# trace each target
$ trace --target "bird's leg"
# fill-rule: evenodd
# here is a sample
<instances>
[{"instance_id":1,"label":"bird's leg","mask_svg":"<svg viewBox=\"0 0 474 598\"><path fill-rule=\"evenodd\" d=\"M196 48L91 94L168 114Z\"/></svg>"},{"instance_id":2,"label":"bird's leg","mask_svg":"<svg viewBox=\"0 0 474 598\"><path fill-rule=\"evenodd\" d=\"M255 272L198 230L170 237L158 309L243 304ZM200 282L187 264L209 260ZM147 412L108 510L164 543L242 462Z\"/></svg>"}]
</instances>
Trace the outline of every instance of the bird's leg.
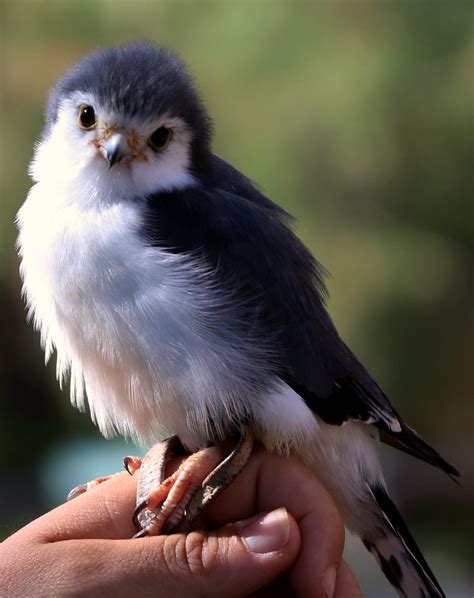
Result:
<instances>
[{"instance_id":1,"label":"bird's leg","mask_svg":"<svg viewBox=\"0 0 474 598\"><path fill-rule=\"evenodd\" d=\"M245 426L241 433L238 443L225 459L221 461L202 483L200 488L193 496L187 506L185 515L181 523L180 528L184 531L188 531L192 526L204 509L226 488L230 485L241 472L250 458L254 442L254 436L249 426Z\"/></svg>"},{"instance_id":2,"label":"bird's leg","mask_svg":"<svg viewBox=\"0 0 474 598\"><path fill-rule=\"evenodd\" d=\"M83 484L81 484L75 487L69 492L66 500L69 501L86 492L92 488L116 476L119 472L113 474L102 476ZM130 456L123 457L123 463L124 467L129 474L132 475L141 467L142 460L140 457Z\"/></svg>"},{"instance_id":3,"label":"bird's leg","mask_svg":"<svg viewBox=\"0 0 474 598\"><path fill-rule=\"evenodd\" d=\"M175 473L164 480L164 468L168 459L180 443L176 437L172 439L173 445L161 443L152 448L143 460L137 492L137 507L134 514L134 520L140 529L135 537L168 533L175 529L188 530L206 506L236 478L249 459L253 445L253 436L249 428L245 428L235 448L226 456L224 450L217 446L211 446L191 455L183 462Z\"/></svg>"},{"instance_id":4,"label":"bird's leg","mask_svg":"<svg viewBox=\"0 0 474 598\"><path fill-rule=\"evenodd\" d=\"M134 513L134 522L140 530L136 536L147 535L146 531L151 525L156 516L154 512L146 506L142 506L147 497L151 494L154 489L158 488L163 484L165 477L165 470L167 461L172 457L187 454L177 436L173 436L153 446L146 454L141 463L140 472L137 487L137 498L136 502L137 506Z\"/></svg>"}]
</instances>

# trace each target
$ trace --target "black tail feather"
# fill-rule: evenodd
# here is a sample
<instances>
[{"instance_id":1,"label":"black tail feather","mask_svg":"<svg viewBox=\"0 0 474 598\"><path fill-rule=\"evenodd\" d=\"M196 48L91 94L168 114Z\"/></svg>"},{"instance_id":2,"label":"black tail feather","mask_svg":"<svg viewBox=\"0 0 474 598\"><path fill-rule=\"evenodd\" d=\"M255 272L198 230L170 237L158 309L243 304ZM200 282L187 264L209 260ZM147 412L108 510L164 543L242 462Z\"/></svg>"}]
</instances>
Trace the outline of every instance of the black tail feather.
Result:
<instances>
[{"instance_id":1,"label":"black tail feather","mask_svg":"<svg viewBox=\"0 0 474 598\"><path fill-rule=\"evenodd\" d=\"M397 509L383 487L377 486L368 488L382 513L381 527L377 530L378 536L368 539L362 539L365 545L378 561L384 574L400 595L409 598L416 596L422 598L445 598L445 595Z\"/></svg>"}]
</instances>

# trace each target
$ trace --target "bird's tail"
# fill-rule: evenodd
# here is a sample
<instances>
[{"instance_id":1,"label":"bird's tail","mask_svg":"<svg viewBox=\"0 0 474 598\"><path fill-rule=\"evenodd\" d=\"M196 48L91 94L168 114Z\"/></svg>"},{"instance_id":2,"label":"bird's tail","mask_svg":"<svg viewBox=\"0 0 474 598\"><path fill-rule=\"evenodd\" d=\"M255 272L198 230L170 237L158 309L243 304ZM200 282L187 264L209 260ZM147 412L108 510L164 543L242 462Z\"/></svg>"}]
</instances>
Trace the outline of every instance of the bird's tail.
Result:
<instances>
[{"instance_id":1,"label":"bird's tail","mask_svg":"<svg viewBox=\"0 0 474 598\"><path fill-rule=\"evenodd\" d=\"M400 596L408 598L416 597L425 598L435 598L446 597L418 547L396 507L382 486L369 486L370 492L380 511L380 525L376 525L376 530L370 538L362 538L364 544L377 561L388 580L394 587Z\"/></svg>"}]
</instances>

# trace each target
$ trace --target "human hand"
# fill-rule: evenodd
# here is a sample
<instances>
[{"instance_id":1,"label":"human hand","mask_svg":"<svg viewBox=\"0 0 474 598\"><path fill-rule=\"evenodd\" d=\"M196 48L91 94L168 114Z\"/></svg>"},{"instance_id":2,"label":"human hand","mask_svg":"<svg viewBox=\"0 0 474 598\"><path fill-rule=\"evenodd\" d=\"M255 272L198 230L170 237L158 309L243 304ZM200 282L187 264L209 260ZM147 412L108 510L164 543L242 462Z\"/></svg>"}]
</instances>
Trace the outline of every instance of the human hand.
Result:
<instances>
[{"instance_id":1,"label":"human hand","mask_svg":"<svg viewBox=\"0 0 474 598\"><path fill-rule=\"evenodd\" d=\"M202 522L204 530L161 536L130 539L135 530L130 517L135 505L136 475L121 474L39 518L20 530L0 545L0 577L3 587L0 594L11 596L47 595L154 596L244 596L254 593L258 595L353 598L361 595L353 576L342 558L344 530L335 506L327 493L314 476L299 461L270 455L256 451L237 481L210 505Z\"/></svg>"}]
</instances>

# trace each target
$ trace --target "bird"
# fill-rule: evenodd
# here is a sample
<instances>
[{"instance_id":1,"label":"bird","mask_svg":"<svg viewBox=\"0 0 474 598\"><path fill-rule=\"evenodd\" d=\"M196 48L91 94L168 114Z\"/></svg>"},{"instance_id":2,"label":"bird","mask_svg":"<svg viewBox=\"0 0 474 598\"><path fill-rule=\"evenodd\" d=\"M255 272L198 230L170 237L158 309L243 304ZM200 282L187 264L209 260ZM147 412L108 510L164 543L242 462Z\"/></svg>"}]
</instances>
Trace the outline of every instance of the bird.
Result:
<instances>
[{"instance_id":1,"label":"bird","mask_svg":"<svg viewBox=\"0 0 474 598\"><path fill-rule=\"evenodd\" d=\"M138 41L92 51L61 76L51 91L45 109L45 128L35 148L29 171L33 184L17 216L20 270L28 316L40 334L47 362L54 352L59 385L69 378L71 402L80 409L87 409L105 437L120 434L148 446L162 439L163 431L173 433L187 452L197 455L230 438L239 438L237 454L254 439L270 452L298 457L317 475L332 496L348 529L360 537L400 596L445 596L440 586L389 495L379 459L378 446L381 441L437 467L453 478L460 474L404 422L377 383L339 335L327 309L326 271L294 233L292 217L263 193L258 186L212 150L213 124L186 66L173 51L150 42ZM246 463L246 454L232 476Z\"/></svg>"}]
</instances>

